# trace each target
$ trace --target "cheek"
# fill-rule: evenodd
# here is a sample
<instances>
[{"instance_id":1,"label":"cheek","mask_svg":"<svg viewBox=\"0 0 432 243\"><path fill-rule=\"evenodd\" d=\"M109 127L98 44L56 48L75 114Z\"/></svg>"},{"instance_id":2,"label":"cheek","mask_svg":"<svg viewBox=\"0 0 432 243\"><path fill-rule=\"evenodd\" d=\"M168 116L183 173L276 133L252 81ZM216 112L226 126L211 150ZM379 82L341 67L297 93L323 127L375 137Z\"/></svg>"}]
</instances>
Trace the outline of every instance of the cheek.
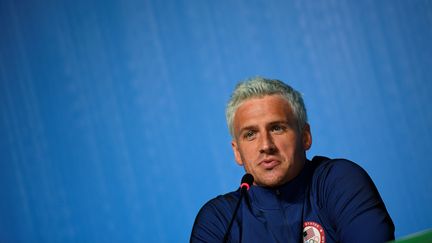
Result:
<instances>
[{"instance_id":1,"label":"cheek","mask_svg":"<svg viewBox=\"0 0 432 243\"><path fill-rule=\"evenodd\" d=\"M301 141L296 141L299 140L294 137L291 136L287 138L280 139L276 141L275 142L281 154L286 154L284 155L292 154L295 150L296 147L300 147L298 146L301 145Z\"/></svg>"},{"instance_id":2,"label":"cheek","mask_svg":"<svg viewBox=\"0 0 432 243\"><path fill-rule=\"evenodd\" d=\"M243 160L247 165L250 162L253 157L254 151L250 146L243 148L241 155Z\"/></svg>"},{"instance_id":3,"label":"cheek","mask_svg":"<svg viewBox=\"0 0 432 243\"><path fill-rule=\"evenodd\" d=\"M259 151L257 148L256 144L252 143L254 142L249 142L246 144L247 143L241 145L239 152L245 167L249 167L253 166L252 162L256 161L259 155Z\"/></svg>"},{"instance_id":4,"label":"cheek","mask_svg":"<svg viewBox=\"0 0 432 243\"><path fill-rule=\"evenodd\" d=\"M255 150L256 150L257 145L255 141L255 140L253 141L244 141L240 143L240 150L244 156L245 156L251 153Z\"/></svg>"}]
</instances>

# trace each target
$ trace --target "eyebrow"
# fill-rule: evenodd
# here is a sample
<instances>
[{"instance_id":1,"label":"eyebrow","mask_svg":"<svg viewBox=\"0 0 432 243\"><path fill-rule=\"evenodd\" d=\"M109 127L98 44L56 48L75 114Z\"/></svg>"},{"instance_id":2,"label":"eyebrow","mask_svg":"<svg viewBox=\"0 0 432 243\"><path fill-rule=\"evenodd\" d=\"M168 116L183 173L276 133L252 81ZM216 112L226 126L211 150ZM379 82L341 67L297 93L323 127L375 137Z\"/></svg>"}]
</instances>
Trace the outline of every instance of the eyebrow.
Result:
<instances>
[{"instance_id":1,"label":"eyebrow","mask_svg":"<svg viewBox=\"0 0 432 243\"><path fill-rule=\"evenodd\" d=\"M277 120L277 121L270 122L270 123L266 125L266 127L275 125L279 124L283 124L289 126L291 126L288 121L281 120ZM241 135L244 131L249 130L256 130L257 128L257 126L255 125L248 125L250 126L246 126L240 129L238 135Z\"/></svg>"},{"instance_id":2,"label":"eyebrow","mask_svg":"<svg viewBox=\"0 0 432 243\"><path fill-rule=\"evenodd\" d=\"M251 126L247 126L240 129L238 135L242 134L244 131L249 130L253 130L257 128L257 126L255 125L249 125Z\"/></svg>"},{"instance_id":3,"label":"eyebrow","mask_svg":"<svg viewBox=\"0 0 432 243\"><path fill-rule=\"evenodd\" d=\"M271 122L268 124L269 126L279 124L284 124L289 125L289 122L287 121L279 120L281 121L277 121Z\"/></svg>"}]
</instances>

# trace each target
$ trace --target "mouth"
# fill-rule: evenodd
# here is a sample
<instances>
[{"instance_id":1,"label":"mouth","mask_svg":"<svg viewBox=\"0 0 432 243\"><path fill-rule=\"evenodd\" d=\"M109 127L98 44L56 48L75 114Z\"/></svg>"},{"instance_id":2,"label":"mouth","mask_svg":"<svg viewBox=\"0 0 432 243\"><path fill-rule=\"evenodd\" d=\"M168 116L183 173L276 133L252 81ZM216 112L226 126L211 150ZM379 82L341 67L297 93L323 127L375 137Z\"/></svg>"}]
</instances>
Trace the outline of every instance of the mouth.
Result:
<instances>
[{"instance_id":1,"label":"mouth","mask_svg":"<svg viewBox=\"0 0 432 243\"><path fill-rule=\"evenodd\" d=\"M275 159L267 159L263 160L259 162L259 166L263 167L264 169L269 170L273 169L275 167L280 164L280 161Z\"/></svg>"}]
</instances>

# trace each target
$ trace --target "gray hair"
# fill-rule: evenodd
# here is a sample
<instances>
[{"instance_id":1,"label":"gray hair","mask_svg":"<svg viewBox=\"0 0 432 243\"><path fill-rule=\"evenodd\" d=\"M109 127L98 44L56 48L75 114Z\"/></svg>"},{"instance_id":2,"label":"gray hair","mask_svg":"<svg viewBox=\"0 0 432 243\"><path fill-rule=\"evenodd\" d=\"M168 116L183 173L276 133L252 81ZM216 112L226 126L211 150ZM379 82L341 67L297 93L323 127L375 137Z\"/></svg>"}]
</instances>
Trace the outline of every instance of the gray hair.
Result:
<instances>
[{"instance_id":1,"label":"gray hair","mask_svg":"<svg viewBox=\"0 0 432 243\"><path fill-rule=\"evenodd\" d=\"M306 110L302 96L297 90L279 80L272 79L268 79L261 77L256 77L238 83L226 107L226 118L230 134L234 139L234 130L233 123L235 113L240 105L245 101L252 98L259 98L268 95L280 95L288 101L290 105L295 117L297 120L299 130L301 130L307 122L307 115Z\"/></svg>"}]
</instances>

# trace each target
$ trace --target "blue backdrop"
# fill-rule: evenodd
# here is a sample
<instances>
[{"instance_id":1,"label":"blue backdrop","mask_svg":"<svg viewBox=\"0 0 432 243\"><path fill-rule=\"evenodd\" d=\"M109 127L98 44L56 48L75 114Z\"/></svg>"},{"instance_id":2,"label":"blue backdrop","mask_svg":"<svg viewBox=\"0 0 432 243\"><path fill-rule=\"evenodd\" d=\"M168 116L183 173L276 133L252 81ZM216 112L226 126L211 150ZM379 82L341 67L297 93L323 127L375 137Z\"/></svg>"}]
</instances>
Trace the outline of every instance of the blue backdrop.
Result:
<instances>
[{"instance_id":1,"label":"blue backdrop","mask_svg":"<svg viewBox=\"0 0 432 243\"><path fill-rule=\"evenodd\" d=\"M0 242L187 242L196 213L205 201L215 196L235 189L243 172L234 162L224 115L224 107L237 81L256 75L282 79L302 92L308 109L314 140L309 157L317 154L354 160L367 170L376 183L395 223L397 238L432 226L432 168L431 153L432 97L432 0L303 1L225 0L221 1L181 0L132 0L76 1L42 0L36 1L0 0Z\"/></svg>"}]
</instances>

